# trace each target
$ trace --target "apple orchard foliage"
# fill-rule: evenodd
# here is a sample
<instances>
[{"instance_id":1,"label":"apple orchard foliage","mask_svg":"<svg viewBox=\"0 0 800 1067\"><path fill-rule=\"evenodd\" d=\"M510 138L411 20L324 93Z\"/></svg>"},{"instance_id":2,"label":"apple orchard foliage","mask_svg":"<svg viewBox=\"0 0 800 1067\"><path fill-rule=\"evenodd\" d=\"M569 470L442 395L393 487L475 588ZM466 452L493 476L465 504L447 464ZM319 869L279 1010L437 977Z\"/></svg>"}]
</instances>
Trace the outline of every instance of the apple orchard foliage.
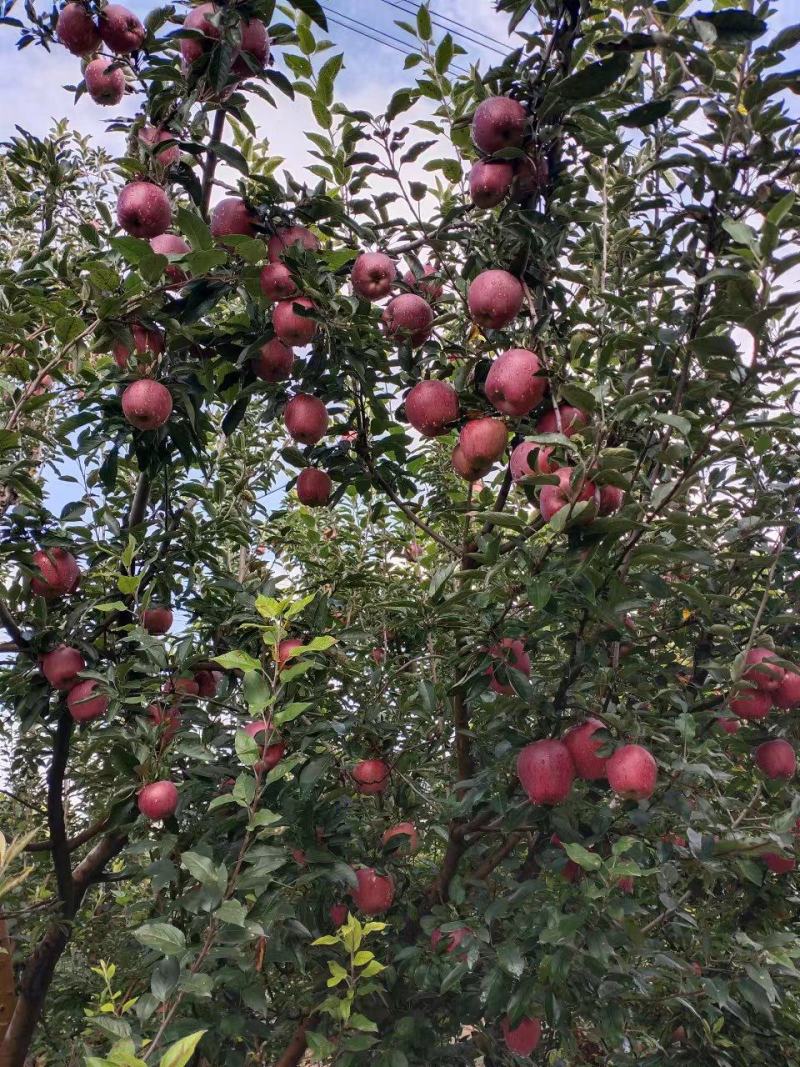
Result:
<instances>
[{"instance_id":1,"label":"apple orchard foliage","mask_svg":"<svg viewBox=\"0 0 800 1067\"><path fill-rule=\"evenodd\" d=\"M488 71L454 72L467 59L424 9L407 25L409 84L370 113L349 110L334 91L345 57L324 37L325 16L313 0L278 6L253 0L203 22L202 11L158 7L140 28L123 13L69 8L76 84L109 110L116 160L62 127L42 141L22 131L3 147L0 281L3 625L4 830L29 851L4 853L1 888L15 955L18 1003L0 1051L14 1065L31 1049L49 1064L170 1062L297 1064L304 1055L342 1067L516 1062L617 1065L799 1063L795 750L798 738L797 305L798 151L791 110L798 26L776 34L769 3L746 10L667 3L500 0L510 20L508 59ZM294 93L311 99L314 164L306 175L281 170L281 99ZM56 13L25 11L19 43L55 48ZM268 145L247 110L257 96L277 107ZM113 113L126 86L141 106L132 122ZM50 487L59 475L73 497L56 515Z\"/></svg>"}]
</instances>

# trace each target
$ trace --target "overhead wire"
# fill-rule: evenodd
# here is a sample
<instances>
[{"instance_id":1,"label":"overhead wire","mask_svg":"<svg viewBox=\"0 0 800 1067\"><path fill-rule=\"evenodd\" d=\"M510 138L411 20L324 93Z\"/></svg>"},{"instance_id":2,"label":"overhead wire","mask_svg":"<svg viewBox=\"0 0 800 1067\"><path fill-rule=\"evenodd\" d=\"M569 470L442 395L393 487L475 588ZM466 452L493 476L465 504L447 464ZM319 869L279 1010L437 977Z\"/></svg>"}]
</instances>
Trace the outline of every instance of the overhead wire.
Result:
<instances>
[{"instance_id":1,"label":"overhead wire","mask_svg":"<svg viewBox=\"0 0 800 1067\"><path fill-rule=\"evenodd\" d=\"M469 42L504 57L509 51L507 41L505 44L497 39L464 23L459 23L448 17L431 10L430 14L433 25ZM411 0L380 0L385 4L405 14L414 15L415 11L413 5L409 7L401 6L404 2L411 3ZM493 44L485 43L492 40ZM501 47L494 47L495 43Z\"/></svg>"}]
</instances>

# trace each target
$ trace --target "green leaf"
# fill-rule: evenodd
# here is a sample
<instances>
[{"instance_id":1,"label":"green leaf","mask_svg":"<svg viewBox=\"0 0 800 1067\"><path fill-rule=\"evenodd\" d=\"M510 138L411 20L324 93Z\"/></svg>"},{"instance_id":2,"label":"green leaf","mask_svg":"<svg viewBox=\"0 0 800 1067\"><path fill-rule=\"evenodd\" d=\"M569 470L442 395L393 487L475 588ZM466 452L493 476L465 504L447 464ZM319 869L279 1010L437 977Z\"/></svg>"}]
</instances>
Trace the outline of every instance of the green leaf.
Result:
<instances>
[{"instance_id":1,"label":"green leaf","mask_svg":"<svg viewBox=\"0 0 800 1067\"><path fill-rule=\"evenodd\" d=\"M247 671L260 669L260 662L245 652L240 650L235 650L223 654L214 658L214 661L224 668L232 670L238 669L243 671Z\"/></svg>"},{"instance_id":2,"label":"green leaf","mask_svg":"<svg viewBox=\"0 0 800 1067\"><path fill-rule=\"evenodd\" d=\"M320 4L315 0L290 0L293 7L306 15L324 31L328 32L328 26L325 14Z\"/></svg>"},{"instance_id":3,"label":"green leaf","mask_svg":"<svg viewBox=\"0 0 800 1067\"><path fill-rule=\"evenodd\" d=\"M217 885L217 869L214 863L210 858L194 852L189 851L181 853L181 864L195 880L204 885Z\"/></svg>"},{"instance_id":4,"label":"green leaf","mask_svg":"<svg viewBox=\"0 0 800 1067\"><path fill-rule=\"evenodd\" d=\"M243 730L237 730L234 739L236 755L240 761L244 766L252 766L259 760L262 750L256 742L256 740Z\"/></svg>"},{"instance_id":5,"label":"green leaf","mask_svg":"<svg viewBox=\"0 0 800 1067\"><path fill-rule=\"evenodd\" d=\"M697 28L697 23L709 25L713 30L715 36L713 42L722 46L743 47L759 37L767 31L767 22L746 10L729 8L721 11L696 13L692 20Z\"/></svg>"},{"instance_id":6,"label":"green leaf","mask_svg":"<svg viewBox=\"0 0 800 1067\"><path fill-rule=\"evenodd\" d=\"M249 670L244 673L243 684L243 695L250 711L254 715L259 715L267 707L271 700L271 691L266 680L260 670Z\"/></svg>"},{"instance_id":7,"label":"green leaf","mask_svg":"<svg viewBox=\"0 0 800 1067\"><path fill-rule=\"evenodd\" d=\"M173 925L165 923L152 922L144 924L133 932L133 936L142 944L157 951L166 956L181 955L186 949L186 941L184 933Z\"/></svg>"},{"instance_id":8,"label":"green leaf","mask_svg":"<svg viewBox=\"0 0 800 1067\"><path fill-rule=\"evenodd\" d=\"M313 705L309 702L293 702L277 712L273 715L273 720L276 726L292 721Z\"/></svg>"},{"instance_id":9,"label":"green leaf","mask_svg":"<svg viewBox=\"0 0 800 1067\"><path fill-rule=\"evenodd\" d=\"M193 250L208 250L214 247L213 238L209 227L197 213L183 206L179 206L176 213L178 227L187 239Z\"/></svg>"},{"instance_id":10,"label":"green leaf","mask_svg":"<svg viewBox=\"0 0 800 1067\"><path fill-rule=\"evenodd\" d=\"M432 25L429 11L427 6L423 4L418 8L416 22L418 35L422 41L430 41L432 36Z\"/></svg>"},{"instance_id":11,"label":"green leaf","mask_svg":"<svg viewBox=\"0 0 800 1067\"><path fill-rule=\"evenodd\" d=\"M590 852L580 844L576 843L564 843L563 847L568 857L585 870L594 871L599 869L602 864L602 860L600 856L595 853Z\"/></svg>"},{"instance_id":12,"label":"green leaf","mask_svg":"<svg viewBox=\"0 0 800 1067\"><path fill-rule=\"evenodd\" d=\"M521 977L525 969L525 960L518 945L515 943L508 942L499 946L497 950L497 956L500 967L507 973L517 979Z\"/></svg>"},{"instance_id":13,"label":"green leaf","mask_svg":"<svg viewBox=\"0 0 800 1067\"><path fill-rule=\"evenodd\" d=\"M436 49L434 64L438 74L443 75L447 72L454 55L454 44L451 35L447 32Z\"/></svg>"},{"instance_id":14,"label":"green leaf","mask_svg":"<svg viewBox=\"0 0 800 1067\"><path fill-rule=\"evenodd\" d=\"M668 98L651 101L633 108L617 120L619 125L632 128L641 128L667 116L670 112L672 107L672 101Z\"/></svg>"},{"instance_id":15,"label":"green leaf","mask_svg":"<svg viewBox=\"0 0 800 1067\"><path fill-rule=\"evenodd\" d=\"M607 59L592 63L555 85L553 91L559 99L571 104L591 100L601 95L629 70L631 60L630 55L626 53L617 53Z\"/></svg>"},{"instance_id":16,"label":"green leaf","mask_svg":"<svg viewBox=\"0 0 800 1067\"><path fill-rule=\"evenodd\" d=\"M377 1032L378 1028L376 1023L362 1015L358 1013L354 1013L349 1020L349 1026L357 1030L373 1032Z\"/></svg>"},{"instance_id":17,"label":"green leaf","mask_svg":"<svg viewBox=\"0 0 800 1067\"><path fill-rule=\"evenodd\" d=\"M247 908L239 901L230 899L223 902L215 912L215 916L219 921L240 927L244 927L247 914Z\"/></svg>"},{"instance_id":18,"label":"green leaf","mask_svg":"<svg viewBox=\"0 0 800 1067\"><path fill-rule=\"evenodd\" d=\"M182 1038L167 1049L160 1060L159 1067L184 1067L192 1057L200 1041L207 1031L201 1030Z\"/></svg>"}]
</instances>

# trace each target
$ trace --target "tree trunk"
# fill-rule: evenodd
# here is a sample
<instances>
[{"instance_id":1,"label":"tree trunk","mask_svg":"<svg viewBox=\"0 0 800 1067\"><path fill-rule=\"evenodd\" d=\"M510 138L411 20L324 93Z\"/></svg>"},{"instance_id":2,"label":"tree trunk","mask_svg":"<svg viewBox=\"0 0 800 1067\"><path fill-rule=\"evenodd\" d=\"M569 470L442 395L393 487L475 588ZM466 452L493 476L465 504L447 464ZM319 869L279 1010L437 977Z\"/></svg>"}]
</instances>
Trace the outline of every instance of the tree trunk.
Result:
<instances>
[{"instance_id":1,"label":"tree trunk","mask_svg":"<svg viewBox=\"0 0 800 1067\"><path fill-rule=\"evenodd\" d=\"M15 1008L16 1001L15 984L13 968L13 944L8 934L7 923L3 918L0 922L0 1043L2 1041Z\"/></svg>"}]
</instances>

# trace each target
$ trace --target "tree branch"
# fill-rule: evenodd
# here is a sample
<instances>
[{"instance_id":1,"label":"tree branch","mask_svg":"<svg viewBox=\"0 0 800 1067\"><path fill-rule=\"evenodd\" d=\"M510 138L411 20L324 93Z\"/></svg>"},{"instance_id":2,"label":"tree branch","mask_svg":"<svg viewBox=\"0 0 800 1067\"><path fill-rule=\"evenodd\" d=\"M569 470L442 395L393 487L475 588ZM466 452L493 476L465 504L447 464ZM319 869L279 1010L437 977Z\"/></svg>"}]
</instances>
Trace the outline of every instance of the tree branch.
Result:
<instances>
[{"instance_id":1,"label":"tree branch","mask_svg":"<svg viewBox=\"0 0 800 1067\"><path fill-rule=\"evenodd\" d=\"M221 143L226 119L226 112L224 108L219 108L215 115L211 136L202 173L201 200L201 210L204 217L208 216L213 179L218 161L216 150L217 146Z\"/></svg>"},{"instance_id":2,"label":"tree branch","mask_svg":"<svg viewBox=\"0 0 800 1067\"><path fill-rule=\"evenodd\" d=\"M107 828L109 821L109 816L104 816L76 835L66 841L66 850L71 853L82 845L100 834ZM31 853L47 852L52 850L52 841L48 839L40 842L33 842L27 846L24 851Z\"/></svg>"},{"instance_id":3,"label":"tree branch","mask_svg":"<svg viewBox=\"0 0 800 1067\"><path fill-rule=\"evenodd\" d=\"M72 915L75 889L69 856L69 850L66 833L63 803L63 787L73 725L73 720L65 704L62 703L54 739L52 759L48 773L47 812L50 834L50 848L59 896L63 904L64 915Z\"/></svg>"},{"instance_id":4,"label":"tree branch","mask_svg":"<svg viewBox=\"0 0 800 1067\"><path fill-rule=\"evenodd\" d=\"M30 643L23 637L19 627L13 615L4 601L0 598L0 622L11 638L17 649L27 649Z\"/></svg>"}]
</instances>

